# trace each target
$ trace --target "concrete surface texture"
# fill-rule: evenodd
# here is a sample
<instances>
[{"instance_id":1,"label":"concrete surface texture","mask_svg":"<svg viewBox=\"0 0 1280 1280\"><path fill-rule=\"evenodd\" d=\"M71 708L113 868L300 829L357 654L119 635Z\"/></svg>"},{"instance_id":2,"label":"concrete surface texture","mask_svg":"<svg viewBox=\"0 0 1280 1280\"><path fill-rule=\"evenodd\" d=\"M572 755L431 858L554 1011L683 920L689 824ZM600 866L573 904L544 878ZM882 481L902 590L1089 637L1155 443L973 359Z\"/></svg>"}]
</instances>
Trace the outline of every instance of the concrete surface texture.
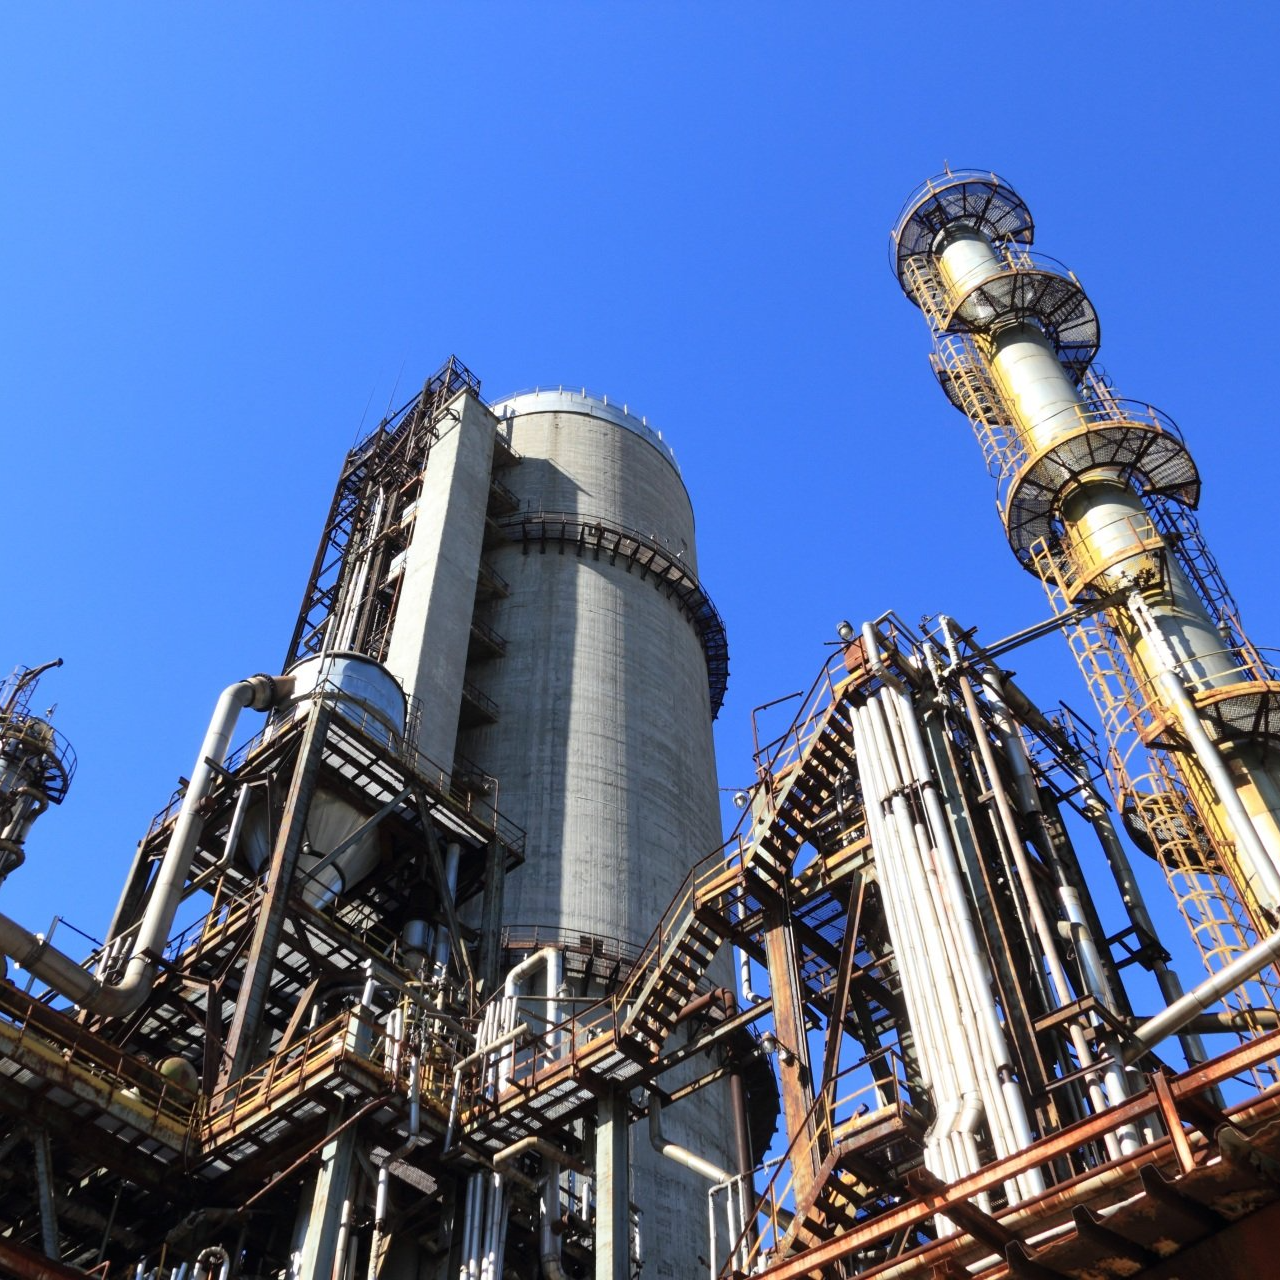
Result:
<instances>
[{"instance_id":1,"label":"concrete surface texture","mask_svg":"<svg viewBox=\"0 0 1280 1280\"><path fill-rule=\"evenodd\" d=\"M499 778L499 807L529 831L525 865L507 878L504 917L513 930L602 935L635 950L644 944L694 862L719 847L721 835L706 664L698 635L673 600L637 571L550 542L545 551L512 543L486 553L512 589L493 614L493 625L508 640L504 658L475 670L473 678L500 706L499 722L461 735L460 750ZM529 512L576 512L658 541L696 572L693 514L688 496L667 451L590 399L548 412L542 398L521 397L494 408L522 461L500 476ZM631 1131L632 1201L641 1207L645 1277L685 1277L705 1272L696 1260L707 1252L707 1182L652 1151L643 1123ZM724 1167L732 1151L726 1089L716 1085L663 1116L668 1137ZM726 956L713 975L719 985L733 985Z\"/></svg>"}]
</instances>

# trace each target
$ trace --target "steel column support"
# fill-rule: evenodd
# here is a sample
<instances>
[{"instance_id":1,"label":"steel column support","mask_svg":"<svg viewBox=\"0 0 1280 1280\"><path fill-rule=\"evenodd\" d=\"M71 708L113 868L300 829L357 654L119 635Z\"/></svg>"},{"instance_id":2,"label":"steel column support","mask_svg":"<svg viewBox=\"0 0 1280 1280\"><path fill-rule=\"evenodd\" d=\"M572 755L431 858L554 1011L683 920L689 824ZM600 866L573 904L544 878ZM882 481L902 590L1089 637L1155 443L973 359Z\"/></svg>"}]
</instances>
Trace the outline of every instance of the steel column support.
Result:
<instances>
[{"instance_id":1,"label":"steel column support","mask_svg":"<svg viewBox=\"0 0 1280 1280\"><path fill-rule=\"evenodd\" d=\"M430 870L435 881L451 942L455 962L472 995L475 989L475 976L462 933L453 895L449 885L439 840L425 795L419 791L415 797L423 829Z\"/></svg>"},{"instance_id":2,"label":"steel column support","mask_svg":"<svg viewBox=\"0 0 1280 1280\"><path fill-rule=\"evenodd\" d=\"M249 1069L278 952L291 882L306 832L306 817L316 786L331 716L328 706L318 702L312 708L303 736L269 867L265 891L256 917L252 942L226 1044L225 1073L220 1085L230 1084Z\"/></svg>"},{"instance_id":3,"label":"steel column support","mask_svg":"<svg viewBox=\"0 0 1280 1280\"><path fill-rule=\"evenodd\" d=\"M630 1280L630 1186L628 1156L629 1109L626 1094L614 1091L604 1095L598 1103L596 1137L596 1190L595 1280Z\"/></svg>"},{"instance_id":4,"label":"steel column support","mask_svg":"<svg viewBox=\"0 0 1280 1280\"><path fill-rule=\"evenodd\" d=\"M304 1239L299 1280L332 1280L343 1209L347 1196L355 1159L357 1126L343 1126L335 1116L331 1122L331 1136L321 1152L321 1166L316 1178Z\"/></svg>"},{"instance_id":5,"label":"steel column support","mask_svg":"<svg viewBox=\"0 0 1280 1280\"><path fill-rule=\"evenodd\" d=\"M789 918L775 916L765 929L764 937L772 1000L775 1035L780 1047L778 1062L784 1119L793 1153L793 1189L797 1203L808 1202L818 1172L821 1157L816 1145L816 1127L813 1112L814 1094L804 1015L803 987Z\"/></svg>"}]
</instances>

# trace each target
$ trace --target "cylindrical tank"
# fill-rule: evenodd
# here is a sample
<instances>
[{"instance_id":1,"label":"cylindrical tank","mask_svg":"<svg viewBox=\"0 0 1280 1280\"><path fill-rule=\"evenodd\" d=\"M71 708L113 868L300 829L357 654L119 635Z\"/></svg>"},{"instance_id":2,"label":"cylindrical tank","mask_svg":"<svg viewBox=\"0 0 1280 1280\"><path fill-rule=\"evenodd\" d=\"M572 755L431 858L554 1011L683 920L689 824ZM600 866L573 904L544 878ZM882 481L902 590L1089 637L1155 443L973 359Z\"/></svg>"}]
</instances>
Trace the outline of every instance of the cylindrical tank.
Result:
<instances>
[{"instance_id":1,"label":"cylindrical tank","mask_svg":"<svg viewBox=\"0 0 1280 1280\"><path fill-rule=\"evenodd\" d=\"M516 537L486 554L511 587L497 607L492 623L508 644L502 661L484 665L473 678L501 709L498 721L467 734L460 748L499 780L499 807L529 832L526 868L507 879L505 916L513 927L555 927L617 939L633 949L643 945L694 861L715 849L721 841L706 658L697 630L674 601L626 557L577 550L574 521L636 533L662 547L696 576L693 511L670 449L641 420L597 399L567 392L521 395L494 407L523 461L502 476L521 501L522 519L541 517L554 542Z\"/></svg>"},{"instance_id":2,"label":"cylindrical tank","mask_svg":"<svg viewBox=\"0 0 1280 1280\"><path fill-rule=\"evenodd\" d=\"M396 746L405 731L407 699L398 682L382 665L356 653L322 654L295 664L287 673L295 679L293 697L276 713L278 725L288 722L302 707L323 693L329 696L335 714L384 746ZM379 860L379 832L375 829L331 860L327 856L361 825L368 816L341 797L323 788L317 790L308 809L304 849L298 861L298 873L303 882L302 896L310 905L324 907L371 872ZM270 856L270 825L266 804L259 802L248 809L240 844L241 855L254 871L260 870Z\"/></svg>"},{"instance_id":3,"label":"cylindrical tank","mask_svg":"<svg viewBox=\"0 0 1280 1280\"><path fill-rule=\"evenodd\" d=\"M332 694L334 708L344 717L358 726L365 734L386 745L394 745L404 732L406 719L406 700L404 692L396 678L380 664L358 653L336 652L316 656L294 664L286 673L294 679L293 695L279 713L282 718L291 716L295 707L314 698L318 692Z\"/></svg>"},{"instance_id":4,"label":"cylindrical tank","mask_svg":"<svg viewBox=\"0 0 1280 1280\"><path fill-rule=\"evenodd\" d=\"M498 779L500 808L528 831L525 864L506 880L504 917L513 934L591 935L621 944L624 954L642 948L693 865L721 844L707 660L698 630L673 596L626 549L637 538L697 578L693 511L672 452L643 420L602 399L577 393L545 392L515 396L492 407L520 462L501 476L520 501L520 513L505 518L510 537L485 553L511 589L492 614L492 625L507 641L503 659L479 667L473 678L501 709L497 722L463 734L459 749ZM706 1240L706 1183L653 1151L639 1133L633 1135L633 1200L642 1207L647 1277L687 1276ZM730 1165L730 1128L725 1100L710 1090L681 1104L664 1117L669 1136L719 1164ZM732 986L731 966L713 975L717 985ZM616 532L634 537L610 555Z\"/></svg>"}]
</instances>

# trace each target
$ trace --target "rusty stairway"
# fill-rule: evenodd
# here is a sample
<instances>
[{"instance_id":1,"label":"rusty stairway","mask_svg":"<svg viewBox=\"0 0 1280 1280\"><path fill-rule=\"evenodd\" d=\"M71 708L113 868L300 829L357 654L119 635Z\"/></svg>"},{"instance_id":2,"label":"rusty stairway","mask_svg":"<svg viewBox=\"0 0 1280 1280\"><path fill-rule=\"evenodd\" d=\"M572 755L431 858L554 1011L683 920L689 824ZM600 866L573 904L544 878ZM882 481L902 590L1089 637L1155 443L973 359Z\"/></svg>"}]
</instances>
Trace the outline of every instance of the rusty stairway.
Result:
<instances>
[{"instance_id":1,"label":"rusty stairway","mask_svg":"<svg viewBox=\"0 0 1280 1280\"><path fill-rule=\"evenodd\" d=\"M631 971L614 994L546 1034L545 1042L572 1045L573 1050L552 1060L545 1051L509 1049L512 1061L508 1085L497 1099L475 1098L462 1119L467 1140L492 1153L530 1135L550 1136L594 1108L602 1086L634 1088L652 1079L662 1067L661 1054L683 1011L703 984L715 955L731 940L758 931L767 913L786 908L799 886L791 877L796 855L835 807L838 788L853 766L853 745L850 698L863 681L861 668L835 681L825 668L805 713L798 717L766 768L756 820L746 836L695 864Z\"/></svg>"}]
</instances>

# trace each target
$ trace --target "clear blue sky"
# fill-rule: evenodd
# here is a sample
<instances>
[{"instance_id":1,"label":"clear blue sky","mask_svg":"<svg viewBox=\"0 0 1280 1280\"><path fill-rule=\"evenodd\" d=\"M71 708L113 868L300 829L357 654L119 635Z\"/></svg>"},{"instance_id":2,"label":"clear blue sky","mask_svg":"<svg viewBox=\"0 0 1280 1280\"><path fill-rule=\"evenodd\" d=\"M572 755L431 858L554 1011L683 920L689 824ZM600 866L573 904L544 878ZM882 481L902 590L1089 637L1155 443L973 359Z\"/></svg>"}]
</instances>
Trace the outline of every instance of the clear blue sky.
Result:
<instances>
[{"instance_id":1,"label":"clear blue sky","mask_svg":"<svg viewBox=\"0 0 1280 1280\"><path fill-rule=\"evenodd\" d=\"M1269 7L1145 4L868 6L851 4L9 4L0 9L0 308L6 509L0 666L66 658L40 690L82 758L69 801L36 825L26 866L0 890L4 910L36 928L60 911L88 930L102 930L136 841L192 759L215 695L229 680L280 663L343 451L453 351L479 374L489 397L560 381L608 393L648 416L676 448L697 511L703 578L729 625L732 672L717 735L724 786L750 780L750 707L808 683L838 618L950 611L992 639L1043 617L1046 603L1005 547L977 444L931 380L925 325L887 270L887 232L908 192L947 163L996 169L1022 191L1038 221L1037 247L1074 267L1102 314L1103 362L1124 394L1156 403L1182 424L1206 480L1201 519L1258 643L1280 642L1272 563L1275 492L1272 313L1277 17ZM1064 643L1049 639L1015 664L1042 701L1088 702Z\"/></svg>"}]
</instances>

